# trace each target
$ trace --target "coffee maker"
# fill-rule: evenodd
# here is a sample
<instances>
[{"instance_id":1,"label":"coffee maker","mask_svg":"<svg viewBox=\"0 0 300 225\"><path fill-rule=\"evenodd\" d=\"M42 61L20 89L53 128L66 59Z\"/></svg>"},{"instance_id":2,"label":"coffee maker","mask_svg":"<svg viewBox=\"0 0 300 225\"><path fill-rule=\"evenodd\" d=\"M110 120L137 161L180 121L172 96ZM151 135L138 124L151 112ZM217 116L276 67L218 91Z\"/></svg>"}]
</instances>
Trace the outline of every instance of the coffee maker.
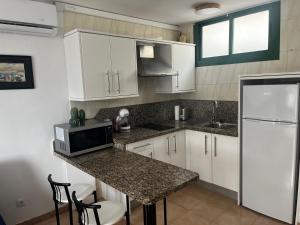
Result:
<instances>
[{"instance_id":1,"label":"coffee maker","mask_svg":"<svg viewBox=\"0 0 300 225\"><path fill-rule=\"evenodd\" d=\"M118 132L129 132L131 128L130 124L129 123L129 110L125 108L124 108L119 111L118 115L115 120L115 131Z\"/></svg>"}]
</instances>

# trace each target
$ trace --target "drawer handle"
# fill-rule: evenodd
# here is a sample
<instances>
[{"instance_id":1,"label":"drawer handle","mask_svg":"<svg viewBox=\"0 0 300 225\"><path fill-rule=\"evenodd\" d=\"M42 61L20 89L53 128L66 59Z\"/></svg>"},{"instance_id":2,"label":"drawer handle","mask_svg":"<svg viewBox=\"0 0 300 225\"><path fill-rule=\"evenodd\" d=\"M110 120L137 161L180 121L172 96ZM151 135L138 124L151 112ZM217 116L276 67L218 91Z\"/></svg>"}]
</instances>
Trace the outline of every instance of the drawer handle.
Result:
<instances>
[{"instance_id":1,"label":"drawer handle","mask_svg":"<svg viewBox=\"0 0 300 225\"><path fill-rule=\"evenodd\" d=\"M177 142L176 135L173 136L175 143L175 150L174 150L176 154L177 152Z\"/></svg>"},{"instance_id":2,"label":"drawer handle","mask_svg":"<svg viewBox=\"0 0 300 225\"><path fill-rule=\"evenodd\" d=\"M108 84L108 90L107 90L109 94L111 94L110 83L110 79L109 72L108 70L105 74L107 78Z\"/></svg>"},{"instance_id":3,"label":"drawer handle","mask_svg":"<svg viewBox=\"0 0 300 225\"><path fill-rule=\"evenodd\" d=\"M133 148L136 149L149 146L152 144L149 143L141 146L137 146Z\"/></svg>"}]
</instances>

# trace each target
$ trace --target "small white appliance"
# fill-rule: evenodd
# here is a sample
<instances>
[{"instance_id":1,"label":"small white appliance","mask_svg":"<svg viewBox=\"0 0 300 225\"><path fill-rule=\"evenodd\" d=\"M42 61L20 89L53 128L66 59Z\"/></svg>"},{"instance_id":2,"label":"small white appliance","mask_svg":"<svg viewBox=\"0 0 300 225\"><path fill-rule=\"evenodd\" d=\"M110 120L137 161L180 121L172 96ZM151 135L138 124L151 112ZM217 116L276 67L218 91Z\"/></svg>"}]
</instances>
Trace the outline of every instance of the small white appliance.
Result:
<instances>
[{"instance_id":1,"label":"small white appliance","mask_svg":"<svg viewBox=\"0 0 300 225\"><path fill-rule=\"evenodd\" d=\"M242 205L258 212L282 221L292 224L295 218L295 212L296 196L298 173L298 130L299 84L277 84L273 85L244 85L242 97L242 165Z\"/></svg>"},{"instance_id":2,"label":"small white appliance","mask_svg":"<svg viewBox=\"0 0 300 225\"><path fill-rule=\"evenodd\" d=\"M0 32L17 33L30 35L47 36L55 36L57 33L58 24L56 6L51 4L44 3L35 1L23 0L0 0Z\"/></svg>"}]
</instances>

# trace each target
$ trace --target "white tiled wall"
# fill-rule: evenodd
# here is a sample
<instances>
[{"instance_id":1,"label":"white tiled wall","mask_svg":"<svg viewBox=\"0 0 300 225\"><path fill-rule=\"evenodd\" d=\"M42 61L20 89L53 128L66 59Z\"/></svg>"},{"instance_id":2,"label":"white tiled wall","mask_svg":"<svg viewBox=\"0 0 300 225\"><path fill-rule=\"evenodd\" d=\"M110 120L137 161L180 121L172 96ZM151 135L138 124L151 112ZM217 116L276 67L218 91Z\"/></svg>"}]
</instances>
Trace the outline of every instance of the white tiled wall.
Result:
<instances>
[{"instance_id":1,"label":"white tiled wall","mask_svg":"<svg viewBox=\"0 0 300 225\"><path fill-rule=\"evenodd\" d=\"M238 100L238 87L239 75L287 72L293 72L300 71L300 0L282 0L281 17L281 37L280 60L260 62L246 63L219 66L197 67L197 92L190 94L184 94L180 96L183 98L209 100L215 99L220 100ZM186 24L181 27L181 31L187 34L187 40L193 41L193 24Z\"/></svg>"},{"instance_id":2,"label":"white tiled wall","mask_svg":"<svg viewBox=\"0 0 300 225\"><path fill-rule=\"evenodd\" d=\"M94 30L104 32L134 36L152 38L161 38L166 40L170 40L174 41L178 39L179 31L172 30L151 26L133 23L104 18L100 17L94 16L78 13L66 11L64 14L64 31L67 32L75 28L79 28L83 29Z\"/></svg>"}]
</instances>

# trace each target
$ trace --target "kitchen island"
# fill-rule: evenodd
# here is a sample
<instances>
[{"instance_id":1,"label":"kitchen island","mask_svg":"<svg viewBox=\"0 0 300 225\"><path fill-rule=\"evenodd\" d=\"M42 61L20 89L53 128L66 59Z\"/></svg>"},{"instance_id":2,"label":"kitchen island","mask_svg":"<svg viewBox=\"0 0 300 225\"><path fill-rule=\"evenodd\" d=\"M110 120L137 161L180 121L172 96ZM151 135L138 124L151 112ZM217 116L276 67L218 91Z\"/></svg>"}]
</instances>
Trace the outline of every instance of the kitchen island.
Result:
<instances>
[{"instance_id":1,"label":"kitchen island","mask_svg":"<svg viewBox=\"0 0 300 225\"><path fill-rule=\"evenodd\" d=\"M109 149L101 150L87 154L71 158L56 153L57 156L74 166L107 184L127 195L127 199L129 197L144 205L144 225L156 225L156 202L167 197L169 194L182 188L191 182L198 180L199 176L197 173L184 169L156 160L145 157L134 153L113 148L107 148Z\"/></svg>"}]
</instances>

